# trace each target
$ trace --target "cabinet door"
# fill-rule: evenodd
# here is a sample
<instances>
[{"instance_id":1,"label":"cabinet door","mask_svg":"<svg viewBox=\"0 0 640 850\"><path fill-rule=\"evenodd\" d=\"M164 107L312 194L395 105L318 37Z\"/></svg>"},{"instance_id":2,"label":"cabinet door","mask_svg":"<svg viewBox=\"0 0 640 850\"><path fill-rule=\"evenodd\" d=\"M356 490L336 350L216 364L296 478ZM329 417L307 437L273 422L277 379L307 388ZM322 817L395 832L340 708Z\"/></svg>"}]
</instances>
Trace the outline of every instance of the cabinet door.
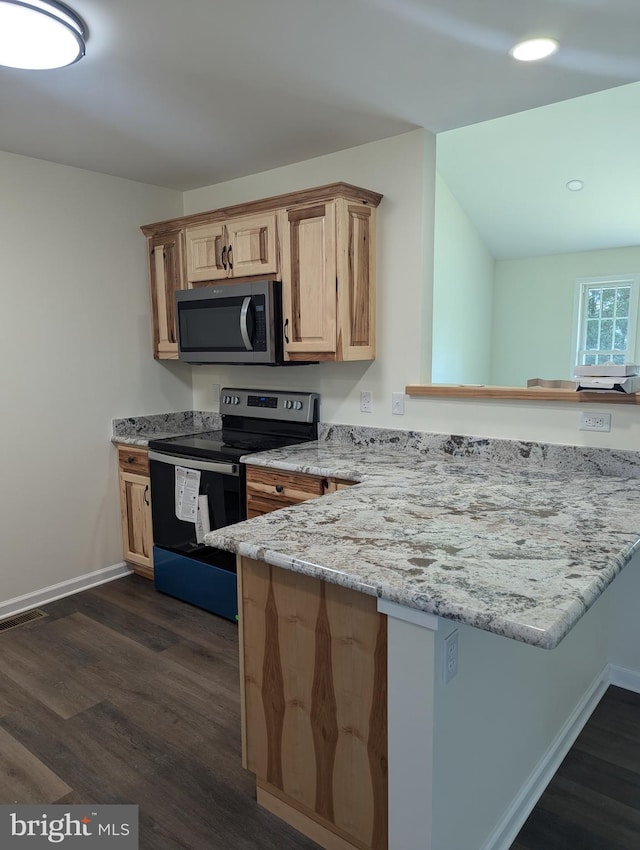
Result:
<instances>
[{"instance_id":1,"label":"cabinet door","mask_svg":"<svg viewBox=\"0 0 640 850\"><path fill-rule=\"evenodd\" d=\"M338 277L338 354L340 360L352 360L375 359L375 289L376 285L375 264L375 208L339 199L337 210Z\"/></svg>"},{"instance_id":2,"label":"cabinet door","mask_svg":"<svg viewBox=\"0 0 640 850\"><path fill-rule=\"evenodd\" d=\"M244 558L239 560L239 577L242 729L244 765L257 776L257 801L309 836L323 834L305 829L318 823L325 830L323 847L386 850L388 845L387 738L387 617L377 612L376 598L311 577Z\"/></svg>"},{"instance_id":3,"label":"cabinet door","mask_svg":"<svg viewBox=\"0 0 640 850\"><path fill-rule=\"evenodd\" d=\"M321 353L336 354L336 206L335 201L286 211L283 215L283 301L285 342L284 347L287 354Z\"/></svg>"},{"instance_id":4,"label":"cabinet door","mask_svg":"<svg viewBox=\"0 0 640 850\"><path fill-rule=\"evenodd\" d=\"M119 475L124 559L133 565L134 571L148 578L153 578L152 547L153 546L150 497L150 481L148 477L133 473L120 471Z\"/></svg>"},{"instance_id":5,"label":"cabinet door","mask_svg":"<svg viewBox=\"0 0 640 850\"><path fill-rule=\"evenodd\" d=\"M151 289L154 354L155 359L178 359L175 305L175 292L184 287L182 244L182 232L175 232L150 239L150 285Z\"/></svg>"},{"instance_id":6,"label":"cabinet door","mask_svg":"<svg viewBox=\"0 0 640 850\"><path fill-rule=\"evenodd\" d=\"M190 283L226 278L230 274L228 258L228 241L226 227L222 222L218 222L191 228L187 228L185 232L187 260L187 278Z\"/></svg>"},{"instance_id":7,"label":"cabinet door","mask_svg":"<svg viewBox=\"0 0 640 850\"><path fill-rule=\"evenodd\" d=\"M276 275L278 271L276 240L276 213L269 214L255 215L228 221L226 225L228 238L228 261L230 268L230 274L235 277L258 275Z\"/></svg>"}]
</instances>

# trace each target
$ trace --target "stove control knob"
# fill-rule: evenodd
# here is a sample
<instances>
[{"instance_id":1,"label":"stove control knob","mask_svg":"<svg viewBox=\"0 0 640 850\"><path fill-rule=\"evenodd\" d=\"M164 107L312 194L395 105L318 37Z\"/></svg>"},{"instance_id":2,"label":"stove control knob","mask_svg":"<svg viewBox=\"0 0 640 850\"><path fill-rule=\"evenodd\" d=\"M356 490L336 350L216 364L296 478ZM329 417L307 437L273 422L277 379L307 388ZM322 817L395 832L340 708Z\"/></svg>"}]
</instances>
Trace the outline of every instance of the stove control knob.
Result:
<instances>
[{"instance_id":1,"label":"stove control knob","mask_svg":"<svg viewBox=\"0 0 640 850\"><path fill-rule=\"evenodd\" d=\"M286 401L285 399L284 405L285 409L289 410L292 409L293 405L293 403L292 401L287 399Z\"/></svg>"},{"instance_id":2,"label":"stove control knob","mask_svg":"<svg viewBox=\"0 0 640 850\"><path fill-rule=\"evenodd\" d=\"M293 408L296 410L301 410L303 406L303 403L300 401L295 401L293 404Z\"/></svg>"},{"instance_id":3,"label":"stove control knob","mask_svg":"<svg viewBox=\"0 0 640 850\"><path fill-rule=\"evenodd\" d=\"M232 402L234 405L238 405L240 402L240 398L237 396L233 396L232 398Z\"/></svg>"},{"instance_id":4,"label":"stove control knob","mask_svg":"<svg viewBox=\"0 0 640 850\"><path fill-rule=\"evenodd\" d=\"M223 401L225 404L229 404L231 400L231 398L228 394L223 397Z\"/></svg>"}]
</instances>

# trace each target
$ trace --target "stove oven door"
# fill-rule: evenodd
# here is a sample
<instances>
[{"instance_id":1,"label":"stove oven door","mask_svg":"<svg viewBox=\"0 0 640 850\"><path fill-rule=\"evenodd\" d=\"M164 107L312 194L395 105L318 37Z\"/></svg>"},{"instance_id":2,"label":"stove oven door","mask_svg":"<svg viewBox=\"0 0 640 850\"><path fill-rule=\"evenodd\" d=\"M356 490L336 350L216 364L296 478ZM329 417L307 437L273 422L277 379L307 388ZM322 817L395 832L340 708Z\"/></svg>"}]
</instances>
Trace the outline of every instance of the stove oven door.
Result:
<instances>
[{"instance_id":1,"label":"stove oven door","mask_svg":"<svg viewBox=\"0 0 640 850\"><path fill-rule=\"evenodd\" d=\"M237 610L236 593L235 554L207 546L199 542L196 524L178 517L176 482L182 468L200 473L199 495L206 497L209 530L215 530L242 520L246 516L239 464L190 458L149 451L154 552L154 578L156 589L234 620Z\"/></svg>"}]
</instances>

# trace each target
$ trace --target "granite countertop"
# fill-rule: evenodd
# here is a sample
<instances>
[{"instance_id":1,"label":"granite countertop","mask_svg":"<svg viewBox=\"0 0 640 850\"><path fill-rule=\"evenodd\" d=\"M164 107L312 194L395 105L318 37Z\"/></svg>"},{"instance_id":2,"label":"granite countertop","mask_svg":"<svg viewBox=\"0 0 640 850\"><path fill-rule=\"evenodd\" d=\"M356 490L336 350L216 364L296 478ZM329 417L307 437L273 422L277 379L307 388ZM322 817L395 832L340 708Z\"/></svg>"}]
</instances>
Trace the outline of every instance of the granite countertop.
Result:
<instances>
[{"instance_id":1,"label":"granite countertop","mask_svg":"<svg viewBox=\"0 0 640 850\"><path fill-rule=\"evenodd\" d=\"M637 453L594 450L575 467L577 448L560 446L553 466L548 461L553 452L535 449L536 444L500 442L504 450L483 457L484 440L458 458L453 451L419 451L405 439L394 445L322 441L246 456L247 464L358 481L359 485L207 534L205 543L268 563L316 577L543 648L554 648L600 595L640 547L640 483Z\"/></svg>"},{"instance_id":2,"label":"granite countertop","mask_svg":"<svg viewBox=\"0 0 640 850\"><path fill-rule=\"evenodd\" d=\"M146 447L150 439L158 439L221 429L221 416L217 413L198 411L183 411L179 412L130 417L112 420L112 433L111 442Z\"/></svg>"}]
</instances>

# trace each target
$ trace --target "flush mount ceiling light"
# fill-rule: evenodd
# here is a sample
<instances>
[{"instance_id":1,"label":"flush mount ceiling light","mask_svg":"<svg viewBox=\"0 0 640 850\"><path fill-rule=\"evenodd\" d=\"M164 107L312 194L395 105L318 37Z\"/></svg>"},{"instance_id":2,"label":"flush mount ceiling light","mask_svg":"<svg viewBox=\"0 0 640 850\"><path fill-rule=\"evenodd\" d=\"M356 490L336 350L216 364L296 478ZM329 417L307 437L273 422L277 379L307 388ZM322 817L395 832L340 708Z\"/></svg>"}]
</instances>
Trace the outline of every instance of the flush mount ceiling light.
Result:
<instances>
[{"instance_id":1,"label":"flush mount ceiling light","mask_svg":"<svg viewBox=\"0 0 640 850\"><path fill-rule=\"evenodd\" d=\"M559 46L558 42L554 39L545 37L546 38L535 38L522 41L516 44L509 50L509 54L514 58L520 61L534 61L546 58L556 52Z\"/></svg>"},{"instance_id":2,"label":"flush mount ceiling light","mask_svg":"<svg viewBox=\"0 0 640 850\"><path fill-rule=\"evenodd\" d=\"M83 20L64 4L47 0L0 0L0 65L16 68L37 70L58 68L73 64L84 56L86 29Z\"/></svg>"},{"instance_id":3,"label":"flush mount ceiling light","mask_svg":"<svg viewBox=\"0 0 640 850\"><path fill-rule=\"evenodd\" d=\"M574 192L581 191L584 186L584 181L577 179L572 179L566 183L566 188L570 191Z\"/></svg>"}]
</instances>

